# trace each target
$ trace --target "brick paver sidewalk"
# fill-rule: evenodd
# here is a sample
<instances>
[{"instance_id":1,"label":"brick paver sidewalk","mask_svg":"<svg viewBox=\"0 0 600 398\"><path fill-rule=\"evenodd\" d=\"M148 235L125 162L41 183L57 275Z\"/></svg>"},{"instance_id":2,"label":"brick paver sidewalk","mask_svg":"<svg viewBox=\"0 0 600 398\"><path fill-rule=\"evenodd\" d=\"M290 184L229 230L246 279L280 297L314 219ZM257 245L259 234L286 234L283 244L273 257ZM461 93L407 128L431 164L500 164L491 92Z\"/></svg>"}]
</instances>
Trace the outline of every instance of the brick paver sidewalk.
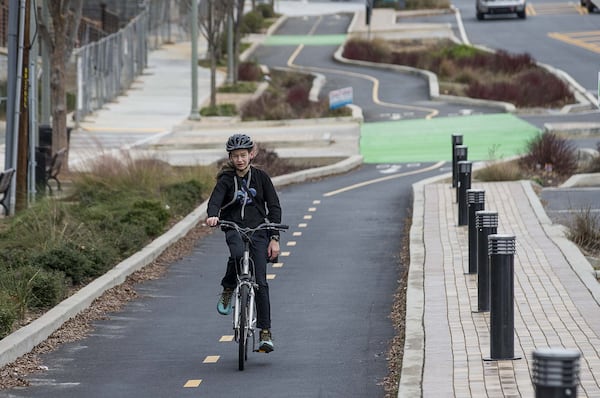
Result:
<instances>
[{"instance_id":1,"label":"brick paver sidewalk","mask_svg":"<svg viewBox=\"0 0 600 398\"><path fill-rule=\"evenodd\" d=\"M533 191L527 182L473 184L473 188L485 189L485 209L497 211L499 216L498 233L516 235L516 247L514 280L515 354L520 360L484 361L490 354L489 312L477 312L477 275L468 275L468 227L457 225L457 207L454 190L447 184L424 185L423 220L424 265L421 279L424 287L422 307L422 336L407 324L407 345L405 349L405 360L419 359L418 352L424 343L424 354L421 358L422 380L407 362L407 372L403 371L399 396L412 396L422 387L422 397L535 397L530 375L533 349L545 347L576 349L581 352L579 397L600 397L600 307L597 300L600 291L589 266L579 251L549 224ZM409 282L409 297L418 298L412 302L419 308L419 294L410 295L410 290L418 286L414 279ZM406 318L415 320L414 313Z\"/></svg>"}]
</instances>

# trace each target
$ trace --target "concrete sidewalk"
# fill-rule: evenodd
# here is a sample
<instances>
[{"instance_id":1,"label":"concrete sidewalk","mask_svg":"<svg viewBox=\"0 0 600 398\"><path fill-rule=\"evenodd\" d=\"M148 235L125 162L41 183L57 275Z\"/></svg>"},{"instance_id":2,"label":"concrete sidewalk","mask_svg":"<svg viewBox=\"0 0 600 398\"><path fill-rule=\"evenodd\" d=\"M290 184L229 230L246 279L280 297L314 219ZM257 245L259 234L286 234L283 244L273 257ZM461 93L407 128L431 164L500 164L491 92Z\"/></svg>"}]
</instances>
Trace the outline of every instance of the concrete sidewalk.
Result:
<instances>
[{"instance_id":1,"label":"concrete sidewalk","mask_svg":"<svg viewBox=\"0 0 600 398\"><path fill-rule=\"evenodd\" d=\"M490 312L477 312L477 276L468 273L468 228L457 225L457 207L455 193L450 184L425 181L415 185L415 191L411 237L411 261L408 285L406 339L399 397L534 397L531 375L533 350L546 347L575 349L581 353L579 397L600 397L600 381L598 377L600 362L600 287L593 275L592 268L575 245L565 238L562 227L551 224L529 182L511 182L474 184L473 188L485 189L485 209L497 211L499 216L498 233L516 235L514 284L514 343L516 360L483 361L490 356Z\"/></svg>"}]
</instances>

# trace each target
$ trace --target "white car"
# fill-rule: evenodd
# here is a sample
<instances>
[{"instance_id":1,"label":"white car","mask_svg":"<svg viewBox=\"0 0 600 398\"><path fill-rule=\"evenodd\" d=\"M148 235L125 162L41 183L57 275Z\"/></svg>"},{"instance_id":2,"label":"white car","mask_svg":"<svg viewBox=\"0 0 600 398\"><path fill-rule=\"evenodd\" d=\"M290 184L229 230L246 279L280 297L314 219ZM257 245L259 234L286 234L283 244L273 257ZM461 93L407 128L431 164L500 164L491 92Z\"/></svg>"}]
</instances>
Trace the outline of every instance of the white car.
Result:
<instances>
[{"instance_id":1,"label":"white car","mask_svg":"<svg viewBox=\"0 0 600 398\"><path fill-rule=\"evenodd\" d=\"M486 14L516 14L519 18L524 19L526 18L526 0L476 0L476 15L478 20L483 20Z\"/></svg>"}]
</instances>

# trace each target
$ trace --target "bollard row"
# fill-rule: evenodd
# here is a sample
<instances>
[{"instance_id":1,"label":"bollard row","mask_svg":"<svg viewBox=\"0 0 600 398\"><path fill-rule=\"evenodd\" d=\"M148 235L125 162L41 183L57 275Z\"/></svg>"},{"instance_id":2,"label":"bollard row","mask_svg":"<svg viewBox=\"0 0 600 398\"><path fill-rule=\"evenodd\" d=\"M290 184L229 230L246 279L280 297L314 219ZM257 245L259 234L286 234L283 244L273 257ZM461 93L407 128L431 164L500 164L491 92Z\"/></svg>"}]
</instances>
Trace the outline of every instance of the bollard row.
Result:
<instances>
[{"instance_id":1,"label":"bollard row","mask_svg":"<svg viewBox=\"0 0 600 398\"><path fill-rule=\"evenodd\" d=\"M520 359L514 355L514 256L516 252L516 239L514 235L498 234L498 212L485 210L485 191L480 189L471 189L472 162L467 161L467 148L463 143L462 135L452 133L452 188L456 188L456 201L458 205L458 226L468 225L469 255L468 274L477 274L478 307L477 312L490 312L490 357L484 360L507 360ZM580 355L579 351L560 348L535 349L532 355L532 378L537 398L557 398L576 397L579 380L579 359Z\"/></svg>"}]
</instances>

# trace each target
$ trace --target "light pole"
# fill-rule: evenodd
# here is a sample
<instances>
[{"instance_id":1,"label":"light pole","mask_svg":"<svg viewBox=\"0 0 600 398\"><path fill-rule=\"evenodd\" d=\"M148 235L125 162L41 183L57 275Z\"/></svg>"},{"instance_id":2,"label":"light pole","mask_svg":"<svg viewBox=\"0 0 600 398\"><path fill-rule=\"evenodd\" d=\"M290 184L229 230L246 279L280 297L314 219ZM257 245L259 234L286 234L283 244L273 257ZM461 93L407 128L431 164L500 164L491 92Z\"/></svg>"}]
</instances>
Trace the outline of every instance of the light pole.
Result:
<instances>
[{"instance_id":1,"label":"light pole","mask_svg":"<svg viewBox=\"0 0 600 398\"><path fill-rule=\"evenodd\" d=\"M199 120L200 118L198 106L198 43L197 39L198 33L198 0L192 0L191 21L191 47L191 82L192 98L191 109L189 119L192 120Z\"/></svg>"}]
</instances>

